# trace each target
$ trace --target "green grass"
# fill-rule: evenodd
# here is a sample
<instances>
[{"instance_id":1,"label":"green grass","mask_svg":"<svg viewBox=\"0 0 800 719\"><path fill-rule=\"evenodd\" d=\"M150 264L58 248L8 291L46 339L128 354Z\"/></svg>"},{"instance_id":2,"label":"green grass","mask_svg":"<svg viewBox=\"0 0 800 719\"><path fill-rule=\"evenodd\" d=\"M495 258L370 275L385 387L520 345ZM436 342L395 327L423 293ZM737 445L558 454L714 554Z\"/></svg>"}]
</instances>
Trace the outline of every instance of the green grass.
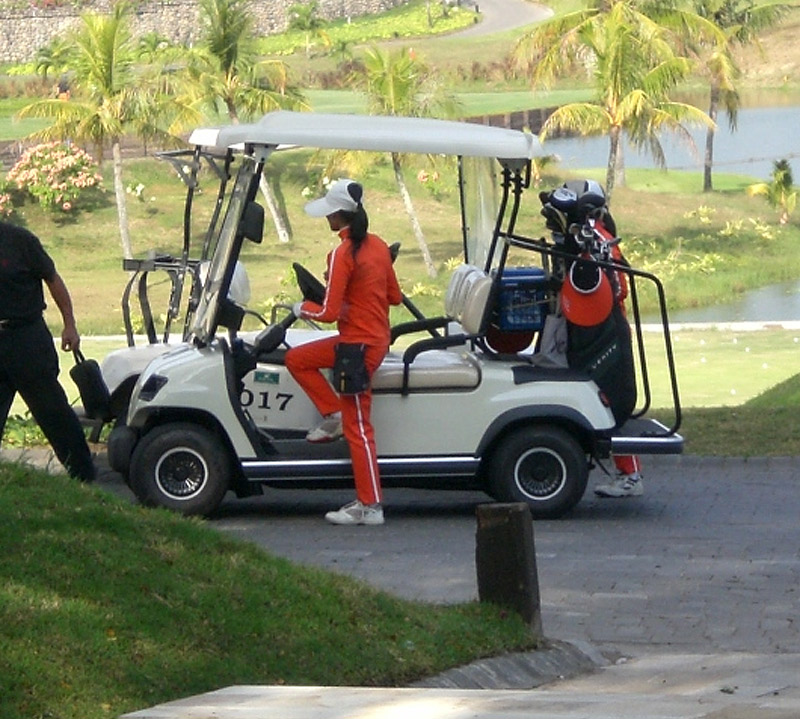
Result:
<instances>
[{"instance_id":1,"label":"green grass","mask_svg":"<svg viewBox=\"0 0 800 719\"><path fill-rule=\"evenodd\" d=\"M672 333L673 344L682 406L689 408L728 407L741 405L797 374L800 363L800 331L777 329L746 331L691 329L680 329ZM645 341L648 348L649 370L652 379L653 395L652 406L659 408L670 406L670 390L659 351L661 346L660 334L646 333Z\"/></svg>"},{"instance_id":2,"label":"green grass","mask_svg":"<svg viewBox=\"0 0 800 719\"><path fill-rule=\"evenodd\" d=\"M795 409L800 406L800 375L794 375L778 383L754 397L748 400L746 404L748 408L765 410L774 409Z\"/></svg>"},{"instance_id":3,"label":"green grass","mask_svg":"<svg viewBox=\"0 0 800 719\"><path fill-rule=\"evenodd\" d=\"M106 719L158 703L235 684L363 685L398 686L483 656L535 647L530 631L518 616L491 605L436 606L399 600L352 579L294 565L206 527L204 523L132 505L101 490L82 486L67 478L3 463L0 477L0 716L25 718Z\"/></svg>"}]
</instances>

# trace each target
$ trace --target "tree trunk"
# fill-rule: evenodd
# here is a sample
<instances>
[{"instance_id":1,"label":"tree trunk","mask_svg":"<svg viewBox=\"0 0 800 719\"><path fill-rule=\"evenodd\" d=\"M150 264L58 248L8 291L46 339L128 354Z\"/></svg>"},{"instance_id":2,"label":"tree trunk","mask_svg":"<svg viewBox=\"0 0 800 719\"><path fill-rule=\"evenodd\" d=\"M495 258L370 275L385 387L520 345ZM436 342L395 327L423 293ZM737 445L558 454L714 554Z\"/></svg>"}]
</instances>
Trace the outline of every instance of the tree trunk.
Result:
<instances>
[{"instance_id":1,"label":"tree trunk","mask_svg":"<svg viewBox=\"0 0 800 719\"><path fill-rule=\"evenodd\" d=\"M435 278L438 274L432 259L421 227L418 220L411 198L404 180L399 156L395 153L392 153L392 160L396 182L406 210L411 222L414 234L420 249L429 277Z\"/></svg>"},{"instance_id":2,"label":"tree trunk","mask_svg":"<svg viewBox=\"0 0 800 719\"><path fill-rule=\"evenodd\" d=\"M623 151L621 143L621 128L618 126L612 126L609 135L609 152L606 177L606 195L608 200L610 200L614 188L618 183L621 187L625 185L624 163Z\"/></svg>"},{"instance_id":3,"label":"tree trunk","mask_svg":"<svg viewBox=\"0 0 800 719\"><path fill-rule=\"evenodd\" d=\"M708 114L715 126L707 127L704 158L704 169L703 192L709 192L713 190L712 179L713 157L713 151L716 123L718 114L719 94L719 87L716 82L712 82L710 93L709 109Z\"/></svg>"},{"instance_id":4,"label":"tree trunk","mask_svg":"<svg viewBox=\"0 0 800 719\"><path fill-rule=\"evenodd\" d=\"M272 189L263 172L259 181L259 187L264 198L268 209L272 217L278 239L282 243L288 243L291 239L290 234L280 207Z\"/></svg>"},{"instance_id":5,"label":"tree trunk","mask_svg":"<svg viewBox=\"0 0 800 719\"><path fill-rule=\"evenodd\" d=\"M116 138L112 143L113 172L114 188L118 215L118 219L120 234L120 239L124 258L130 260L133 256L129 230L126 198L122 175L123 166L122 163L120 143Z\"/></svg>"}]
</instances>

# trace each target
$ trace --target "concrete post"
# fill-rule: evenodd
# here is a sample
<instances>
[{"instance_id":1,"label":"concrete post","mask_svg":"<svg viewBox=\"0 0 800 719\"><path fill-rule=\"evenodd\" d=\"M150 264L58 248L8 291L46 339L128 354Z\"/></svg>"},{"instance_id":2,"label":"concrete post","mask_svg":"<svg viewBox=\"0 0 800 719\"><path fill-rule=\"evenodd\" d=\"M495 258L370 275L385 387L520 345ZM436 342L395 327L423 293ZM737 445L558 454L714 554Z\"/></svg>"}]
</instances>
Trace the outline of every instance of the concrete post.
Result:
<instances>
[{"instance_id":1,"label":"concrete post","mask_svg":"<svg viewBox=\"0 0 800 719\"><path fill-rule=\"evenodd\" d=\"M508 607L519 614L537 637L542 637L541 605L533 535L533 523L528 507L523 503L497 504L479 505L477 509L476 562L479 599Z\"/></svg>"}]
</instances>

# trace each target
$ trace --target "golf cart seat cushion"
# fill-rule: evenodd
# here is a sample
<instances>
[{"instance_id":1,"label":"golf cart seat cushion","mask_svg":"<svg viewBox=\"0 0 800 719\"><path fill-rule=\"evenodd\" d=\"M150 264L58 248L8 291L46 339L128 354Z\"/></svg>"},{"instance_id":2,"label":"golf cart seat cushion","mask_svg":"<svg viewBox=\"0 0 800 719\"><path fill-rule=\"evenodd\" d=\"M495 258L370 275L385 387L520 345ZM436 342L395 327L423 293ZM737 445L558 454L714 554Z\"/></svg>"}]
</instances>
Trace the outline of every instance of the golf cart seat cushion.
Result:
<instances>
[{"instance_id":1,"label":"golf cart seat cushion","mask_svg":"<svg viewBox=\"0 0 800 719\"><path fill-rule=\"evenodd\" d=\"M420 354L410 366L408 390L435 389L471 389L478 386L480 379L480 371L477 361L467 352L448 350L431 350ZM404 367L401 353L389 352L372 377L372 387L374 391L401 391L403 387L403 375Z\"/></svg>"},{"instance_id":2,"label":"golf cart seat cushion","mask_svg":"<svg viewBox=\"0 0 800 719\"><path fill-rule=\"evenodd\" d=\"M456 317L460 308L463 304L466 279L471 275L480 274L482 271L476 266L466 264L462 264L457 267L452 276L447 289L444 302L445 310L445 314L450 317Z\"/></svg>"},{"instance_id":3,"label":"golf cart seat cushion","mask_svg":"<svg viewBox=\"0 0 800 719\"><path fill-rule=\"evenodd\" d=\"M483 270L471 265L462 264L456 269L451 278L445 297L445 314L459 323L467 334L479 334L482 328L487 305L491 290L492 280Z\"/></svg>"},{"instance_id":4,"label":"golf cart seat cushion","mask_svg":"<svg viewBox=\"0 0 800 719\"><path fill-rule=\"evenodd\" d=\"M484 320L493 282L484 272L479 275L472 275L467 279L464 300L459 314L456 318L468 335L477 335L482 333L484 326Z\"/></svg>"}]
</instances>

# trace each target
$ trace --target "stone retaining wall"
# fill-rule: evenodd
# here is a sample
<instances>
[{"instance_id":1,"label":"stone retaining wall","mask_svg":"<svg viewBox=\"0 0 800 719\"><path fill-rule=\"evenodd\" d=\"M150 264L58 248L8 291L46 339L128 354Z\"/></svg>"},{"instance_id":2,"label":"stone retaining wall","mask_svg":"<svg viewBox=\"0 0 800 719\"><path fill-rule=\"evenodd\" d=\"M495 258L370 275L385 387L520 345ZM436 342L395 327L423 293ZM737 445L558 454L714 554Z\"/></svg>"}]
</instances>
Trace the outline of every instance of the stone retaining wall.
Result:
<instances>
[{"instance_id":1,"label":"stone retaining wall","mask_svg":"<svg viewBox=\"0 0 800 719\"><path fill-rule=\"evenodd\" d=\"M31 6L21 7L19 3L0 5L0 62L7 63L25 62L33 59L38 49L48 45L54 37L62 37L76 24L82 11L108 12L110 0L96 0L78 9L69 4L44 8ZM134 35L139 36L153 31L168 38L172 42L190 45L198 38L198 3L194 0L144 0L137 4L131 23ZM407 0L318 0L319 16L329 20L378 13L407 2ZM288 25L287 10L299 0L250 0L257 33L268 35L284 31Z\"/></svg>"}]
</instances>

